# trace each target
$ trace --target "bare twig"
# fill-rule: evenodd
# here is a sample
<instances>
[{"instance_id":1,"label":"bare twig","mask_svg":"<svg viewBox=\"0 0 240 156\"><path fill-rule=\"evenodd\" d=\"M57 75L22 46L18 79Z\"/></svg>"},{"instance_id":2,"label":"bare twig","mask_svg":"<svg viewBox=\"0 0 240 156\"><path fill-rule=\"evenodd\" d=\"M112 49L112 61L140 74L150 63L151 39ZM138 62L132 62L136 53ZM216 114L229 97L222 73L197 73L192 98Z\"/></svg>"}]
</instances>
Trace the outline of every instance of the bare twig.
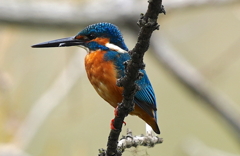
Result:
<instances>
[{"instance_id":1,"label":"bare twig","mask_svg":"<svg viewBox=\"0 0 240 156\"><path fill-rule=\"evenodd\" d=\"M163 139L158 137L153 134L146 135L134 136L133 135L131 130L127 129L127 135L122 137L119 141L117 146L117 150L123 153L126 148L136 147L141 146L153 147L157 144L159 144L163 142ZM101 156L102 153L104 156L106 151L103 149L99 149L100 156Z\"/></svg>"},{"instance_id":2,"label":"bare twig","mask_svg":"<svg viewBox=\"0 0 240 156\"><path fill-rule=\"evenodd\" d=\"M138 87L135 83L136 80L139 79L139 70L144 68L145 66L143 62L143 57L149 46L150 38L153 31L159 28L159 25L157 24L157 20L159 13L166 13L162 6L162 0L149 0L148 10L147 10L146 14L141 16L141 18L138 23L141 29L139 34L137 43L135 47L130 51L131 59L125 63L126 66L125 75L123 78L119 79L117 85L124 88L123 95L124 97L122 103L119 104L117 108L118 110L118 115L114 119L113 125L116 129L112 129L108 138L107 148L106 155L109 156L118 156L122 155L122 151L117 150L117 144L122 127L123 122L125 117L134 109L134 105L133 101L135 93L138 89Z\"/></svg>"},{"instance_id":3,"label":"bare twig","mask_svg":"<svg viewBox=\"0 0 240 156\"><path fill-rule=\"evenodd\" d=\"M158 144L163 142L163 139L158 137L159 136L152 135L152 134L136 136L133 136L132 131L128 129L127 131L127 135L122 137L119 141L118 144L118 150L123 151L127 148L135 147L140 146L154 147L154 145Z\"/></svg>"}]
</instances>

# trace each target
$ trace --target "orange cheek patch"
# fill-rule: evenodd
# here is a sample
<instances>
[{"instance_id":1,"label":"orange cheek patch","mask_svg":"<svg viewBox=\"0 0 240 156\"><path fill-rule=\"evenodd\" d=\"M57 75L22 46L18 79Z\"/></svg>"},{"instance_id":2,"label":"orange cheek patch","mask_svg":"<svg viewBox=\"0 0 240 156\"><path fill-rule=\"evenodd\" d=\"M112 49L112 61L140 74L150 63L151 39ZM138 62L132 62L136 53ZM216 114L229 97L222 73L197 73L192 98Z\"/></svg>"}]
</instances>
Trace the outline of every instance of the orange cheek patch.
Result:
<instances>
[{"instance_id":1,"label":"orange cheek patch","mask_svg":"<svg viewBox=\"0 0 240 156\"><path fill-rule=\"evenodd\" d=\"M84 39L82 40L88 39L84 36L79 35L74 38L76 39Z\"/></svg>"},{"instance_id":2,"label":"orange cheek patch","mask_svg":"<svg viewBox=\"0 0 240 156\"><path fill-rule=\"evenodd\" d=\"M107 45L105 44L109 43L109 39L107 38L96 38L90 41L94 41L102 45Z\"/></svg>"},{"instance_id":3,"label":"orange cheek patch","mask_svg":"<svg viewBox=\"0 0 240 156\"><path fill-rule=\"evenodd\" d=\"M75 39L83 39L83 36L79 36L81 35L77 36L76 35Z\"/></svg>"}]
</instances>

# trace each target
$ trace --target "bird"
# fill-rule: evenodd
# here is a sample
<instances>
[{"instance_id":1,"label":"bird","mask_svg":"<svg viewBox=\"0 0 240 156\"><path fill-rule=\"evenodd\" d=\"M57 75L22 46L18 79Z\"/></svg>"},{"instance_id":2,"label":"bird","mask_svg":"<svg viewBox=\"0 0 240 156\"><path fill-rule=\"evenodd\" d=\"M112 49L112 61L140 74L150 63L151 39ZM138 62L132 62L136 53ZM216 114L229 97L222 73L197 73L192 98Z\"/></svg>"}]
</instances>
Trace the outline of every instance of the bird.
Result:
<instances>
[{"instance_id":1,"label":"bird","mask_svg":"<svg viewBox=\"0 0 240 156\"><path fill-rule=\"evenodd\" d=\"M128 49L125 43L122 35L119 29L116 25L110 23L104 22L93 24L88 26L74 36L40 43L31 46L34 48L65 47L74 46L78 46L85 49L87 51L87 55L85 57L85 69L89 80L92 85L98 94L106 101L112 106L116 109L118 105L122 101L123 97L123 88L116 85L118 79L123 77L125 74L125 67L124 62L125 62L131 59ZM136 83L139 87L139 89L136 93L134 97L134 102L135 106L133 111L129 115L136 115L147 123L153 130L156 134L160 134L160 130L157 123L157 106L155 94L152 86L145 70L141 68L140 72L144 74L141 79L137 80Z\"/></svg>"}]
</instances>

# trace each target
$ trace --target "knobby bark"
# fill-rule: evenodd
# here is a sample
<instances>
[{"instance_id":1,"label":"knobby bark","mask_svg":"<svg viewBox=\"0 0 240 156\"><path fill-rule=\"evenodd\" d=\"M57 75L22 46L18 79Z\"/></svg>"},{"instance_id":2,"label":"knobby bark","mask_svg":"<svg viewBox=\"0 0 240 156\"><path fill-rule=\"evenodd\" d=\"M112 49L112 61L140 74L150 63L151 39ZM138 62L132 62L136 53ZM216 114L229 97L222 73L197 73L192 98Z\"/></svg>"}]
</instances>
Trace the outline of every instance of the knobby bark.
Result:
<instances>
[{"instance_id":1,"label":"knobby bark","mask_svg":"<svg viewBox=\"0 0 240 156\"><path fill-rule=\"evenodd\" d=\"M117 108L118 113L116 117L115 115L113 126L116 128L111 130L108 139L106 154L105 152L101 152L101 156L105 155L110 156L118 156L122 155L122 151L117 150L117 145L119 137L125 117L134 109L134 105L133 101L135 93L138 89L138 85L134 82L139 79L143 75L139 71L140 69L144 69L145 65L143 62L143 58L144 54L148 49L151 36L154 30L158 30L159 26L157 22L158 16L161 12L165 14L165 11L162 5L162 0L148 0L149 3L147 11L145 14L141 14L141 17L137 24L141 28L139 33L137 42L134 48L129 52L131 56L130 60L124 63L125 67L125 76L117 81L117 85L124 88L123 95L123 101L119 104Z\"/></svg>"}]
</instances>

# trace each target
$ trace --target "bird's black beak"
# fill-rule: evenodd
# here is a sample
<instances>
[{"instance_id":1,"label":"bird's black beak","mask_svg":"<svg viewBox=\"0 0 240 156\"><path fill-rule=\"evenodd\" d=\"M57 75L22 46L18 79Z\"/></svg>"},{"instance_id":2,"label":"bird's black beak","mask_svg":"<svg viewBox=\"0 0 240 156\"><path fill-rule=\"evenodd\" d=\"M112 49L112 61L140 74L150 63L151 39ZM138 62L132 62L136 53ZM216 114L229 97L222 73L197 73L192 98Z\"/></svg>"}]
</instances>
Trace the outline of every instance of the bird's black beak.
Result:
<instances>
[{"instance_id":1,"label":"bird's black beak","mask_svg":"<svg viewBox=\"0 0 240 156\"><path fill-rule=\"evenodd\" d=\"M70 37L66 38L58 39L55 40L44 42L37 44L31 46L31 47L36 48L43 48L56 47L60 47L75 46L81 46L82 44L82 47L85 43L84 41L80 39L76 39L75 37Z\"/></svg>"}]
</instances>

